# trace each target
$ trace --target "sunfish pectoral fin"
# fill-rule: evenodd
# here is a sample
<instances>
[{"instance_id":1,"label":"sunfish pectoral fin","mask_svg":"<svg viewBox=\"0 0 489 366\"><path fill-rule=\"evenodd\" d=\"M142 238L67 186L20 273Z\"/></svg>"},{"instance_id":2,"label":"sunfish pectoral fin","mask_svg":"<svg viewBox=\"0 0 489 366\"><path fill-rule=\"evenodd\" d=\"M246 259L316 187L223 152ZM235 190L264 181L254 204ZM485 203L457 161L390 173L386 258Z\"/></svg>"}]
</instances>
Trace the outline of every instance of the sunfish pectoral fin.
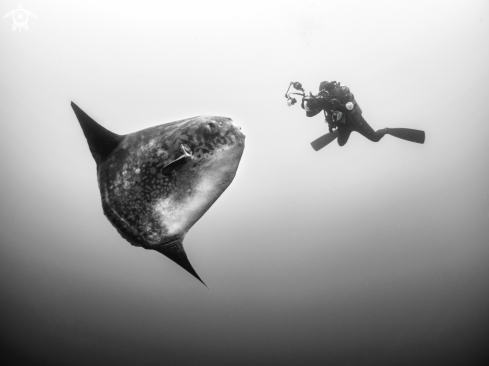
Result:
<instances>
[{"instance_id":1,"label":"sunfish pectoral fin","mask_svg":"<svg viewBox=\"0 0 489 366\"><path fill-rule=\"evenodd\" d=\"M192 159L192 153L190 149L186 146L182 144L183 145L180 145L181 152L182 154L162 168L162 173L167 173L181 165L186 163L187 161Z\"/></svg>"},{"instance_id":2,"label":"sunfish pectoral fin","mask_svg":"<svg viewBox=\"0 0 489 366\"><path fill-rule=\"evenodd\" d=\"M186 270L195 277L207 287L207 286L202 280L193 268L189 261L187 256L183 247L183 238L181 238L150 248L157 251L164 255L179 265Z\"/></svg>"}]
</instances>

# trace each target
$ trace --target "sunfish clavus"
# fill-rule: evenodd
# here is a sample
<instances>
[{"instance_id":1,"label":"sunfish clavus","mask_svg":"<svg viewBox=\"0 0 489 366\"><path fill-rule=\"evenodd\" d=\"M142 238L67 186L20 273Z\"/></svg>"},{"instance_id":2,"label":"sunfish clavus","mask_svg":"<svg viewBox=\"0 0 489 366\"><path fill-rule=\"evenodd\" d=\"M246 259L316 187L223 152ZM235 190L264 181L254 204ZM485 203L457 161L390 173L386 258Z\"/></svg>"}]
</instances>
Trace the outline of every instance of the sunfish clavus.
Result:
<instances>
[{"instance_id":1,"label":"sunfish clavus","mask_svg":"<svg viewBox=\"0 0 489 366\"><path fill-rule=\"evenodd\" d=\"M97 175L104 214L123 237L133 245L160 252L181 266L202 282L190 263L183 247L183 240L187 232L204 214L227 188L235 176L245 145L245 136L229 117L201 116L159 125L126 135L117 135L101 126L72 102L72 106L87 140L91 153L97 164Z\"/></svg>"}]
</instances>

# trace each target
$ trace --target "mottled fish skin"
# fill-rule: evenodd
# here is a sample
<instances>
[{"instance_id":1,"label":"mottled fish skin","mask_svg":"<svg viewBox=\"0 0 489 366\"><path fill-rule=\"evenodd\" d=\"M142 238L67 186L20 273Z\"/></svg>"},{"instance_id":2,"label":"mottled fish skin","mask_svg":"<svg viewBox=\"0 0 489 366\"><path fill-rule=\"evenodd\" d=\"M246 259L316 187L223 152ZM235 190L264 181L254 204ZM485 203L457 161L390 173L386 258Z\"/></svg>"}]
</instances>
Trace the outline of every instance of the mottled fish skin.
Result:
<instances>
[{"instance_id":1,"label":"mottled fish skin","mask_svg":"<svg viewBox=\"0 0 489 366\"><path fill-rule=\"evenodd\" d=\"M103 209L106 216L121 235L133 245L158 251L174 261L202 281L189 262L182 245L183 240L187 232L205 213L226 189L234 178L244 149L245 136L229 117L201 116L160 125L123 136L114 134L98 124L72 102L73 108L89 144L90 150L97 164L97 173Z\"/></svg>"},{"instance_id":2,"label":"mottled fish skin","mask_svg":"<svg viewBox=\"0 0 489 366\"><path fill-rule=\"evenodd\" d=\"M192 226L209 208L231 183L235 175L244 147L244 135L234 126L229 118L200 116L147 129L128 135L98 171L98 177L104 211L108 218L131 244L151 249L177 237L183 237ZM165 166L182 155L181 145L188 147L193 155L181 166L166 172L162 170Z\"/></svg>"}]
</instances>

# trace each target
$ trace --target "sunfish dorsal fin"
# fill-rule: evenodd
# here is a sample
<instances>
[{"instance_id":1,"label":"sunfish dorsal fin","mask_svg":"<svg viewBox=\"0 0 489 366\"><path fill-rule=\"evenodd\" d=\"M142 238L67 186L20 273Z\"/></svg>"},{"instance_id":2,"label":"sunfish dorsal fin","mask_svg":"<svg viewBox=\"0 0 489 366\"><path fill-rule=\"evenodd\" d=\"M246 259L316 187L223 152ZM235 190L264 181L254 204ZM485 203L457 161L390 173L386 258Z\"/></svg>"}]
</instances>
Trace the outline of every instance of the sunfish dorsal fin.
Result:
<instances>
[{"instance_id":1,"label":"sunfish dorsal fin","mask_svg":"<svg viewBox=\"0 0 489 366\"><path fill-rule=\"evenodd\" d=\"M116 148L119 143L123 140L124 136L118 135L106 129L97 123L74 103L71 101L71 105L81 126L88 143L92 155L98 165L102 161Z\"/></svg>"},{"instance_id":2,"label":"sunfish dorsal fin","mask_svg":"<svg viewBox=\"0 0 489 366\"><path fill-rule=\"evenodd\" d=\"M177 239L150 249L156 250L167 257L179 265L186 270L195 277L207 287L207 286L202 280L193 268L189 261L187 256L183 247L183 238L179 238Z\"/></svg>"}]
</instances>

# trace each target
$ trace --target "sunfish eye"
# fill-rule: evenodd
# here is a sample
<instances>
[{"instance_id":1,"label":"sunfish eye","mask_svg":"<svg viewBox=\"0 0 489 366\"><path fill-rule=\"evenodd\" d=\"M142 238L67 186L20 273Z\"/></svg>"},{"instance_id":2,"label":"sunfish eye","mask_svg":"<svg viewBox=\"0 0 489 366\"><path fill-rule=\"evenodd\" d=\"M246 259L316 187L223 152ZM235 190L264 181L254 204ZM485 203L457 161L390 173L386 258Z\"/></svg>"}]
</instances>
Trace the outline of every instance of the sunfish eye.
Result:
<instances>
[{"instance_id":1,"label":"sunfish eye","mask_svg":"<svg viewBox=\"0 0 489 366\"><path fill-rule=\"evenodd\" d=\"M205 127L205 131L208 133L217 133L218 129L218 127L216 123L214 122L209 122Z\"/></svg>"}]
</instances>

